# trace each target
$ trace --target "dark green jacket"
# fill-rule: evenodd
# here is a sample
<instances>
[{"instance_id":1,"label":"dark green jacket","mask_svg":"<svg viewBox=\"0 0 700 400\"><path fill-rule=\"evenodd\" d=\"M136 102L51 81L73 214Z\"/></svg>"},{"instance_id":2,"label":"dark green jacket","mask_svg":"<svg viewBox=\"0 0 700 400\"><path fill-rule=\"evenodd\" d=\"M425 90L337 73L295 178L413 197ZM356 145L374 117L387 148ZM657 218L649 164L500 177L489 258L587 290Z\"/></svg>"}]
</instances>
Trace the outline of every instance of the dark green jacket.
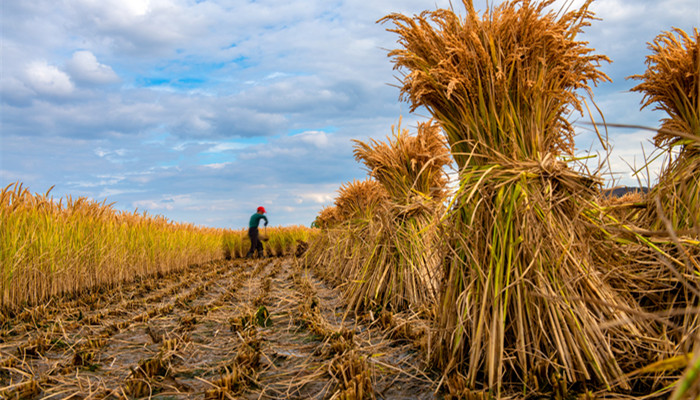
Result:
<instances>
[{"instance_id":1,"label":"dark green jacket","mask_svg":"<svg viewBox=\"0 0 700 400\"><path fill-rule=\"evenodd\" d=\"M257 213L256 211L256 213L252 215L250 219L249 226L250 228L257 227L258 227L261 219L264 219L265 223L263 224L266 226L268 225L268 221L267 217L263 214Z\"/></svg>"}]
</instances>

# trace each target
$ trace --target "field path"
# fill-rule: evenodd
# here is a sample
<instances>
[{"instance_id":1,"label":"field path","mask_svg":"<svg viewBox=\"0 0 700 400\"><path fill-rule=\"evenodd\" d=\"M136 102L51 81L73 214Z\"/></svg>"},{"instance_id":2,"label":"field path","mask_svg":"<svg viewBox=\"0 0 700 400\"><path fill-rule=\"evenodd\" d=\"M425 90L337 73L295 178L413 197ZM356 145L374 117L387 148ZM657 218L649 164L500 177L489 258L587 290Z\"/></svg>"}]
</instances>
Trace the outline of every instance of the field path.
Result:
<instances>
[{"instance_id":1,"label":"field path","mask_svg":"<svg viewBox=\"0 0 700 400\"><path fill-rule=\"evenodd\" d=\"M231 260L190 267L170 274L150 277L29 308L0 320L0 398L45 399L136 398L177 399L328 399L332 398L363 399L435 398L436 383L423 370L415 335L387 315L370 316L359 321L349 317L338 290L326 285L300 266L293 257L256 260Z\"/></svg>"}]
</instances>

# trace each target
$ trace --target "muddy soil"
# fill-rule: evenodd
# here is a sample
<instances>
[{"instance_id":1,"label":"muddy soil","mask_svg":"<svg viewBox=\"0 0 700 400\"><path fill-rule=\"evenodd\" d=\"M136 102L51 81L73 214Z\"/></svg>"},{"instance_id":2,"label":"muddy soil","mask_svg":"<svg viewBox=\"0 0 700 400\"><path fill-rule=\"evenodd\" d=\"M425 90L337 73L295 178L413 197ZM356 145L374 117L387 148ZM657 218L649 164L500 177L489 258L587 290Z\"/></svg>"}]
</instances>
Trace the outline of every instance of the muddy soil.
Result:
<instances>
[{"instance_id":1,"label":"muddy soil","mask_svg":"<svg viewBox=\"0 0 700 400\"><path fill-rule=\"evenodd\" d=\"M159 276L155 276L52 301L47 304L29 308L0 320L0 398L35 399L124 399L143 398L166 399L438 399L436 377L425 370L419 348L421 335L390 315L367 315L359 319L349 316L338 289L326 286L292 257L275 259L218 261Z\"/></svg>"}]
</instances>

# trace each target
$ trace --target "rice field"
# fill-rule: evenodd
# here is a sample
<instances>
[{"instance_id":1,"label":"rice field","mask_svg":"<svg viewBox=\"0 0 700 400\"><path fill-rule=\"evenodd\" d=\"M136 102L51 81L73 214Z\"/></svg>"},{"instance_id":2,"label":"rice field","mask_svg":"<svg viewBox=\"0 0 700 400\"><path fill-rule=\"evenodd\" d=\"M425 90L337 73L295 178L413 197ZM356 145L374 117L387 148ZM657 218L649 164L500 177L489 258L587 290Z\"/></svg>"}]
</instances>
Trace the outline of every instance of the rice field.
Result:
<instances>
[{"instance_id":1,"label":"rice field","mask_svg":"<svg viewBox=\"0 0 700 400\"><path fill-rule=\"evenodd\" d=\"M96 287L115 285L125 281L171 272L193 265L224 258L244 257L250 246L246 230L223 230L173 222L162 216L151 216L144 213L116 211L110 204L70 196L57 200L50 197L50 191L44 194L34 193L17 181L0 191L0 231L1 235L0 272L0 309L11 310L42 303L57 295L78 292ZM265 230L267 245L265 249L265 256L280 256L293 254L299 244L306 243L313 234L311 229L298 227L271 227Z\"/></svg>"},{"instance_id":2,"label":"rice field","mask_svg":"<svg viewBox=\"0 0 700 400\"><path fill-rule=\"evenodd\" d=\"M399 45L387 54L402 77L400 99L429 112L432 118L413 127L391 126L385 140L354 141L354 156L368 171L367 177L340 185L333 205L320 210L313 227L277 227L264 230L266 258L242 259L249 246L245 230L223 230L176 223L159 216L117 211L105 202L33 194L18 181L0 193L0 398L25 399L103 398L216 399L589 399L700 399L700 97L700 32L662 31L649 47L647 70L631 77L644 98L641 108L654 107L667 113L656 132L655 145L669 156L657 182L650 190L613 198L604 192L605 180L577 161L571 112L587 117L591 86L610 80L599 68L610 59L576 38L593 17L588 0L579 8L557 10L555 1L507 1L482 12L463 0L464 13L441 9L412 16L393 14L381 19ZM456 180L450 181L447 168L455 168Z\"/></svg>"}]
</instances>

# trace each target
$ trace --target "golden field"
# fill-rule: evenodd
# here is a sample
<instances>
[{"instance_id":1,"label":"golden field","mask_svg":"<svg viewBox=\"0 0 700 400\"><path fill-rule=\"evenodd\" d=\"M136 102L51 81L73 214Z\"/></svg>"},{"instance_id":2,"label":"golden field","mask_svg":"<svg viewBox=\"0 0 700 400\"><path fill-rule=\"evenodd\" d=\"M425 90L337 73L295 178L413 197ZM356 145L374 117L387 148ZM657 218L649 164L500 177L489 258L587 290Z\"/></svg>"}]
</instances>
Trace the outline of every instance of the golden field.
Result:
<instances>
[{"instance_id":1,"label":"golden field","mask_svg":"<svg viewBox=\"0 0 700 400\"><path fill-rule=\"evenodd\" d=\"M2 297L0 395L9 398L259 398L398 399L407 397L449 399L700 399L700 32L662 31L649 46L647 70L631 77L644 98L642 108L653 107L666 112L654 139L659 153L668 156L657 181L649 190L614 198L606 194L603 176L586 168L577 157L572 112L593 121L591 87L610 80L600 67L611 60L577 38L594 17L586 0L578 9L567 3L557 10L554 1L511 0L477 13L471 0L463 0L465 16L444 8L414 16L391 14L380 20L399 39L388 55L401 75L400 99L431 114L412 131L398 123L384 140L354 141L354 157L368 170L368 177L340 185L334 204L321 210L312 228L298 227L263 229L267 259L241 260L248 248L246 230L213 229L168 221L164 217L116 211L110 205L81 198L55 201L48 194L32 194L18 182L5 188L0 196Z\"/></svg>"}]
</instances>

